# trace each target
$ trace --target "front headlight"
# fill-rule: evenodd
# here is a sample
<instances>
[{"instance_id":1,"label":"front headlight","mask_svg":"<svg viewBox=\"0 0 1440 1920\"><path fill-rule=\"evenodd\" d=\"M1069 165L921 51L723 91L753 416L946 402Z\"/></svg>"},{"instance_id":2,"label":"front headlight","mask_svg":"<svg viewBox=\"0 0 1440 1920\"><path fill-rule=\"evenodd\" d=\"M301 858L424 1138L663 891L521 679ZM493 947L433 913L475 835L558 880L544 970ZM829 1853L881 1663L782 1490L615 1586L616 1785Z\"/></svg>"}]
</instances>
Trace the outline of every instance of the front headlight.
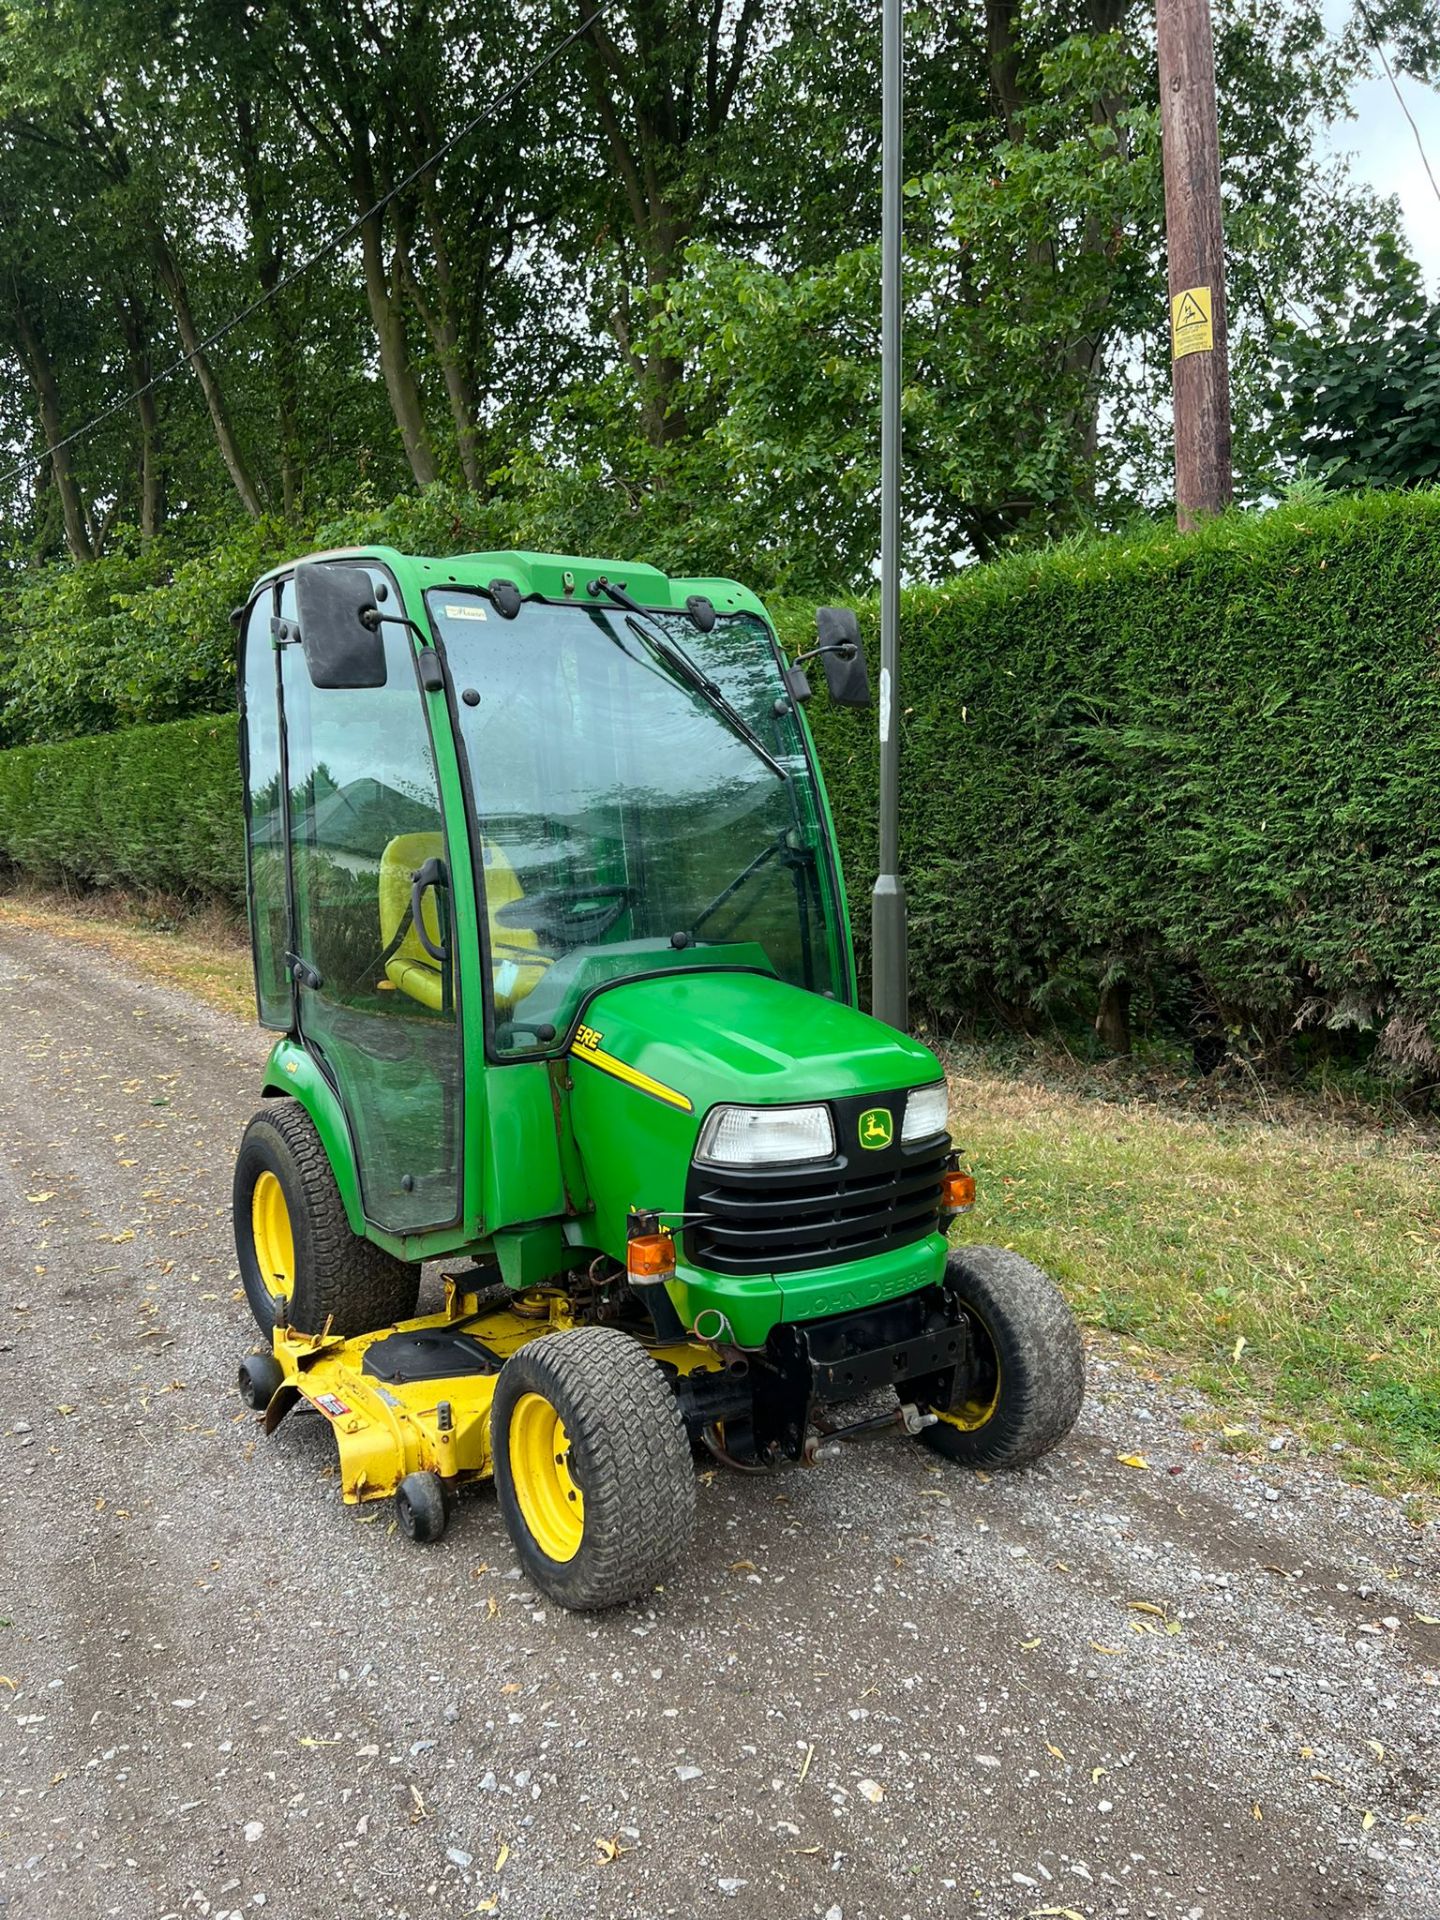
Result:
<instances>
[{"instance_id":1,"label":"front headlight","mask_svg":"<svg viewBox=\"0 0 1440 1920\"><path fill-rule=\"evenodd\" d=\"M701 1132L695 1158L715 1165L753 1167L829 1159L835 1152L834 1131L828 1108L823 1105L783 1108L716 1107L707 1117Z\"/></svg>"},{"instance_id":2,"label":"front headlight","mask_svg":"<svg viewBox=\"0 0 1440 1920\"><path fill-rule=\"evenodd\" d=\"M948 1092L945 1082L912 1090L907 1099L902 1129L902 1144L912 1144L944 1134L948 1129Z\"/></svg>"}]
</instances>

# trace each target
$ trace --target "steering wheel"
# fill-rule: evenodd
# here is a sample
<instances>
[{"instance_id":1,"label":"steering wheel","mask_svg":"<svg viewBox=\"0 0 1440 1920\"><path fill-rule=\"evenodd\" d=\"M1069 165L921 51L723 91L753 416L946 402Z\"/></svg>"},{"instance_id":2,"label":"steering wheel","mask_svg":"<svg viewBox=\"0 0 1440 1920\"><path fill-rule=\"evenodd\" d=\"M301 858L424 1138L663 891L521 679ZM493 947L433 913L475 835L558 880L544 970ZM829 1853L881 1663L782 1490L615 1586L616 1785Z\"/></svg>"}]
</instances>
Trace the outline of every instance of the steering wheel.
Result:
<instances>
[{"instance_id":1,"label":"steering wheel","mask_svg":"<svg viewBox=\"0 0 1440 1920\"><path fill-rule=\"evenodd\" d=\"M545 943L564 948L580 946L599 939L616 924L633 898L633 889L624 883L605 885L545 888L507 903L495 910L494 921L502 927L530 930Z\"/></svg>"}]
</instances>

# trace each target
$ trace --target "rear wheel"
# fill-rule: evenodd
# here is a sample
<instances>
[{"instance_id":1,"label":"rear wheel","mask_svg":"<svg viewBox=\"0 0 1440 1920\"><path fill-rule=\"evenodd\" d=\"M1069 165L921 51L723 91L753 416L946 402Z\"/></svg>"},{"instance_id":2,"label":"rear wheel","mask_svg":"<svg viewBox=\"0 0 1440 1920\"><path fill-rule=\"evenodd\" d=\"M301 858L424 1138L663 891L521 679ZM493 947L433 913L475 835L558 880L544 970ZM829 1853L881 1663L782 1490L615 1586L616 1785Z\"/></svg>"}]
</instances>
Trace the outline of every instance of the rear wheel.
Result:
<instances>
[{"instance_id":1,"label":"rear wheel","mask_svg":"<svg viewBox=\"0 0 1440 1920\"><path fill-rule=\"evenodd\" d=\"M276 1098L259 1111L249 1123L239 1148L233 1190L235 1239L242 1282L256 1323L269 1334L283 1307L291 1324L301 1331L318 1332L330 1319L333 1331L348 1336L400 1320L415 1312L420 1270L351 1232L328 1156L311 1119L295 1099Z\"/></svg>"},{"instance_id":2,"label":"rear wheel","mask_svg":"<svg viewBox=\"0 0 1440 1920\"><path fill-rule=\"evenodd\" d=\"M926 1445L956 1462L979 1467L1021 1466L1034 1461L1055 1447L1074 1426L1084 1395L1084 1353L1078 1326L1055 1282L1030 1262L1006 1249L968 1246L950 1251L944 1285L965 1310L972 1329L975 1363L968 1375L960 1378L949 1405L928 1408L940 1418L920 1435Z\"/></svg>"},{"instance_id":3,"label":"rear wheel","mask_svg":"<svg viewBox=\"0 0 1440 1920\"><path fill-rule=\"evenodd\" d=\"M574 1609L596 1609L624 1603L650 1590L684 1553L693 1532L695 1494L689 1442L675 1397L659 1367L632 1338L614 1328L594 1327L541 1336L519 1349L504 1366L495 1392L491 1416L491 1443L500 1509L528 1576L556 1603Z\"/></svg>"}]
</instances>

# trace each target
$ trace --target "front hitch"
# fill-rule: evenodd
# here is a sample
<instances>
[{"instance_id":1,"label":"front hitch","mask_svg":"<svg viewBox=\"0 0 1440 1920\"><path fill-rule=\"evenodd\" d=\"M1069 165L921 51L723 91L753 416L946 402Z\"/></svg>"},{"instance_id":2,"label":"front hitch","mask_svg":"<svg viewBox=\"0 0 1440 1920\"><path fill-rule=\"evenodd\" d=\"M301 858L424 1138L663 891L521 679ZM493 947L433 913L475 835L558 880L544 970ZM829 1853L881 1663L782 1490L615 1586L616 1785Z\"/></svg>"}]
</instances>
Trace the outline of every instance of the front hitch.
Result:
<instances>
[{"instance_id":1,"label":"front hitch","mask_svg":"<svg viewBox=\"0 0 1440 1920\"><path fill-rule=\"evenodd\" d=\"M957 1375L963 1377L972 1360L971 1328L965 1315L938 1287L930 1287L876 1306L816 1321L783 1323L772 1330L763 1353L753 1357L756 1452L776 1451L795 1459L820 1456L809 1445L813 1433L820 1448L836 1437L857 1437L898 1424L912 1434L933 1423L931 1417L917 1410L925 1405L948 1405ZM838 1403L861 1400L878 1391L894 1391L902 1412L834 1427L828 1426L824 1412Z\"/></svg>"}]
</instances>

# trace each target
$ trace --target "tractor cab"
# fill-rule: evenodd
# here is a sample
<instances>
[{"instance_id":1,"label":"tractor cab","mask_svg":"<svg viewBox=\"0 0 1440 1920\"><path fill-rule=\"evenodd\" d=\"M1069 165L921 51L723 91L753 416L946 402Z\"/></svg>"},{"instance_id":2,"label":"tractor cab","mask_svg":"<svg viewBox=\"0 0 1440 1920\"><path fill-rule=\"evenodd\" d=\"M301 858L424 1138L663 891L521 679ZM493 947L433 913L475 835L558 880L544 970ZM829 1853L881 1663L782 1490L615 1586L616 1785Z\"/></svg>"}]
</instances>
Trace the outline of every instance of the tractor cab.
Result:
<instances>
[{"instance_id":1,"label":"tractor cab","mask_svg":"<svg viewBox=\"0 0 1440 1920\"><path fill-rule=\"evenodd\" d=\"M259 1018L279 1035L235 1177L237 1248L250 1305L273 1346L245 1375L270 1420L303 1397L335 1425L347 1499L493 1473L520 1549L545 1589L575 1605L622 1597L607 1548L572 1525L602 1465L576 1453L571 1420L604 1424L560 1362L593 1349L605 1387L664 1407L660 1427L744 1465L815 1453L831 1404L881 1386L898 1390L904 1423L953 1454L995 1443L1000 1363L951 1278L944 1228L974 1193L951 1148L943 1072L927 1047L860 1012L843 883L805 705L812 656L842 705L869 700L855 616L825 609L816 646L792 663L755 595L729 580L671 580L651 567L512 552L426 560L377 549L317 555L264 577L238 615L250 914ZM415 1320L421 1262L453 1262L440 1313ZM406 1527L424 1537L426 1495L409 1488Z\"/></svg>"}]
</instances>

